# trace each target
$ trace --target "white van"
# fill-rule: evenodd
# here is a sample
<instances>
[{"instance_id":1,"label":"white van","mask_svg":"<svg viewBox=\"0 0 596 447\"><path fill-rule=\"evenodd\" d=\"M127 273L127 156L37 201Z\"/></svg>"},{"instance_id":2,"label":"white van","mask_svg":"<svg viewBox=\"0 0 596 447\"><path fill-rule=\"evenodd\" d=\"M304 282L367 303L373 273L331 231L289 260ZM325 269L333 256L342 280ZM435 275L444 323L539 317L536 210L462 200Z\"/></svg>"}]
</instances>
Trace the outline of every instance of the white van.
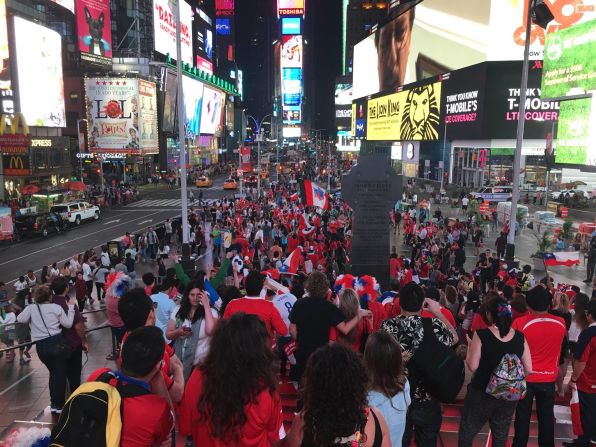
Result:
<instances>
[{"instance_id":1,"label":"white van","mask_svg":"<svg viewBox=\"0 0 596 447\"><path fill-rule=\"evenodd\" d=\"M503 223L510 221L511 213L511 202L499 202L497 205L497 216L498 222ZM520 210L523 216L522 221L523 222L519 222L521 227L526 227L529 214L528 207L523 205L517 204L517 213L519 216Z\"/></svg>"},{"instance_id":2,"label":"white van","mask_svg":"<svg viewBox=\"0 0 596 447\"><path fill-rule=\"evenodd\" d=\"M511 201L512 197L512 186L488 186L479 189L478 191L470 193L470 198L474 197L481 202L485 201L488 202L492 202Z\"/></svg>"}]
</instances>

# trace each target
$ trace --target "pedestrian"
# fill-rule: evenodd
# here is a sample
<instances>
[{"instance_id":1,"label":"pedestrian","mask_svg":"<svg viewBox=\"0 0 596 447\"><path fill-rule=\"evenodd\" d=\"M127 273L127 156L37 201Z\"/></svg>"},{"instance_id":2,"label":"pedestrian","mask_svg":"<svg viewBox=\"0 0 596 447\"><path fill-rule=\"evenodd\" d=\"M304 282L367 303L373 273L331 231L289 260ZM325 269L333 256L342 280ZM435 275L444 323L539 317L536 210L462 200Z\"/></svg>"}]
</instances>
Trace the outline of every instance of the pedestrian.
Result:
<instances>
[{"instance_id":1,"label":"pedestrian","mask_svg":"<svg viewBox=\"0 0 596 447\"><path fill-rule=\"evenodd\" d=\"M587 278L583 282L590 284L593 280L596 268L596 231L592 233L592 236L588 248L587 271Z\"/></svg>"},{"instance_id":2,"label":"pedestrian","mask_svg":"<svg viewBox=\"0 0 596 447\"><path fill-rule=\"evenodd\" d=\"M156 233L152 227L148 227L147 231L145 236L149 255L153 261L155 261L159 240Z\"/></svg>"},{"instance_id":3,"label":"pedestrian","mask_svg":"<svg viewBox=\"0 0 596 447\"><path fill-rule=\"evenodd\" d=\"M507 240L506 233L502 232L501 232L499 236L495 241L496 253L497 258L500 259L504 259L505 255L505 251L507 246Z\"/></svg>"},{"instance_id":4,"label":"pedestrian","mask_svg":"<svg viewBox=\"0 0 596 447\"><path fill-rule=\"evenodd\" d=\"M92 275L95 282L97 297L101 304L104 302L105 292L104 288L105 286L106 278L110 271L109 268L101 264L101 261L97 260L96 263L95 268Z\"/></svg>"},{"instance_id":5,"label":"pedestrian","mask_svg":"<svg viewBox=\"0 0 596 447\"><path fill-rule=\"evenodd\" d=\"M105 267L110 268L111 264L110 258L107 245L102 245L101 249L102 251L100 258L100 264Z\"/></svg>"},{"instance_id":6,"label":"pedestrian","mask_svg":"<svg viewBox=\"0 0 596 447\"><path fill-rule=\"evenodd\" d=\"M89 305L91 307L94 301L92 297L93 287L93 279L92 275L91 262L89 258L85 257L82 264L82 278L85 283ZM80 309L83 310L83 308Z\"/></svg>"},{"instance_id":7,"label":"pedestrian","mask_svg":"<svg viewBox=\"0 0 596 447\"><path fill-rule=\"evenodd\" d=\"M75 315L75 304L67 301L68 313L66 313L60 305L51 303L51 295L50 288L44 285L35 287L33 291L34 305L28 306L17 316L18 323L29 323L31 330L31 336L36 345L36 350L40 359L49 371L50 408L52 413L59 414L62 410L65 399L65 394L63 384L66 378L66 360L70 354L66 352L68 348L61 329L72 327Z\"/></svg>"},{"instance_id":8,"label":"pedestrian","mask_svg":"<svg viewBox=\"0 0 596 447\"><path fill-rule=\"evenodd\" d=\"M172 342L167 338L166 333L167 328L176 307L176 302L169 298L168 294L173 286L172 281L166 281L161 285L157 285L154 279L154 281L150 297L153 303L155 312L155 326L161 329L166 343L170 344ZM146 273L143 278L147 275Z\"/></svg>"},{"instance_id":9,"label":"pedestrian","mask_svg":"<svg viewBox=\"0 0 596 447\"><path fill-rule=\"evenodd\" d=\"M135 263L135 259L133 258L131 253L129 252L130 253L126 253L124 263L127 269L128 274L130 278L131 278L134 282L136 278Z\"/></svg>"}]
</instances>

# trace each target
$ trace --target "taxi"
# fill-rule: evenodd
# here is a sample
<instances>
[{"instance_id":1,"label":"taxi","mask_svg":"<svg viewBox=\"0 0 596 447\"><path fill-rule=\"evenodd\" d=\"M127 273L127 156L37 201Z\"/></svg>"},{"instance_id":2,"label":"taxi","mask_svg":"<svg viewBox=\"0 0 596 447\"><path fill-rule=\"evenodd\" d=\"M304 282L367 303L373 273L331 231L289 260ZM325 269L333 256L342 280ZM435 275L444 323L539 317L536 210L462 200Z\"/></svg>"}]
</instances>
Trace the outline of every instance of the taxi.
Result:
<instances>
[{"instance_id":1,"label":"taxi","mask_svg":"<svg viewBox=\"0 0 596 447\"><path fill-rule=\"evenodd\" d=\"M199 177L196 181L196 187L203 188L201 187L208 188L212 186L213 186L213 180L212 180L205 176L201 176L203 177Z\"/></svg>"},{"instance_id":2,"label":"taxi","mask_svg":"<svg viewBox=\"0 0 596 447\"><path fill-rule=\"evenodd\" d=\"M238 186L237 181L232 178L229 178L225 180L223 184L223 189L225 190L229 190L233 189L233 190L237 189Z\"/></svg>"}]
</instances>

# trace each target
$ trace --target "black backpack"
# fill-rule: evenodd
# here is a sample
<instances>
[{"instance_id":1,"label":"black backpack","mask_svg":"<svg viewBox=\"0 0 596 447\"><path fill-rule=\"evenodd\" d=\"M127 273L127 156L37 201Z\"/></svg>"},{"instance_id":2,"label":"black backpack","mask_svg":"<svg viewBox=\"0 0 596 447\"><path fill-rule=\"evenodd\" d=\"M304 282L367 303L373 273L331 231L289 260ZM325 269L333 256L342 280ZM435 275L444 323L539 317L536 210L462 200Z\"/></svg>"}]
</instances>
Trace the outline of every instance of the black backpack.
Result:
<instances>
[{"instance_id":1,"label":"black backpack","mask_svg":"<svg viewBox=\"0 0 596 447\"><path fill-rule=\"evenodd\" d=\"M442 402L447 403L454 401L463 385L465 378L465 369L463 360L458 357L453 349L440 342L434 333L431 318L422 318L424 333L422 342L407 364L409 373L415 383L420 382L428 393ZM417 387L413 386L412 391Z\"/></svg>"},{"instance_id":2,"label":"black backpack","mask_svg":"<svg viewBox=\"0 0 596 447\"><path fill-rule=\"evenodd\" d=\"M141 386L132 384L124 384L109 370L101 375L95 381L82 384L69 398L63 409L58 422L54 427L52 431L50 447L119 447L122 424L122 402L125 398L142 396L151 393Z\"/></svg>"}]
</instances>

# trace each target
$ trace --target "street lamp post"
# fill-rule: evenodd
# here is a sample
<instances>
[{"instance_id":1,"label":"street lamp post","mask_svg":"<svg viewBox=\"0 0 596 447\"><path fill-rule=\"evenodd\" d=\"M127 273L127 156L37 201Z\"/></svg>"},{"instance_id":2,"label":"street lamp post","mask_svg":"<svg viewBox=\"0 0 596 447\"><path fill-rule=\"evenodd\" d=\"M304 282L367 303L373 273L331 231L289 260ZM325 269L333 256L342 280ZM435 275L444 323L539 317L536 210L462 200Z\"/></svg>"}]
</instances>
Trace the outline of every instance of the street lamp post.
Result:
<instances>
[{"instance_id":1,"label":"street lamp post","mask_svg":"<svg viewBox=\"0 0 596 447\"><path fill-rule=\"evenodd\" d=\"M79 166L80 180L83 181L83 172L82 155L83 151L85 148L85 139L84 135L81 134L81 123L83 122L87 123L87 119L78 119L77 122L78 143L79 149Z\"/></svg>"},{"instance_id":2,"label":"street lamp post","mask_svg":"<svg viewBox=\"0 0 596 447\"><path fill-rule=\"evenodd\" d=\"M257 149L258 153L257 158L257 198L260 198L261 188L261 183L260 172L261 168L260 155L260 144L263 138L262 129L262 125L267 117L271 118L271 114L264 115L260 121L251 115L247 114L247 118L251 118L255 124L256 131Z\"/></svg>"}]
</instances>

